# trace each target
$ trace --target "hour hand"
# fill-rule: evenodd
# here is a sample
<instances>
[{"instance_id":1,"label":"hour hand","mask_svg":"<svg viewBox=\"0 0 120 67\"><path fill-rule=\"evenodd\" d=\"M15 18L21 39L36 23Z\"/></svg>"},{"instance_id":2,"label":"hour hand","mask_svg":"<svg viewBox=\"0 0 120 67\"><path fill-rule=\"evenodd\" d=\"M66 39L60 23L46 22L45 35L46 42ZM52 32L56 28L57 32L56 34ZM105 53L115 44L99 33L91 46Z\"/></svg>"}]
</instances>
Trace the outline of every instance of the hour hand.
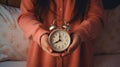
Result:
<instances>
[{"instance_id":1,"label":"hour hand","mask_svg":"<svg viewBox=\"0 0 120 67\"><path fill-rule=\"evenodd\" d=\"M61 41L60 37L59 36L59 40L58 40L53 43L57 43Z\"/></svg>"},{"instance_id":2,"label":"hour hand","mask_svg":"<svg viewBox=\"0 0 120 67\"><path fill-rule=\"evenodd\" d=\"M59 42L59 40L55 42L54 43L54 44Z\"/></svg>"}]
</instances>

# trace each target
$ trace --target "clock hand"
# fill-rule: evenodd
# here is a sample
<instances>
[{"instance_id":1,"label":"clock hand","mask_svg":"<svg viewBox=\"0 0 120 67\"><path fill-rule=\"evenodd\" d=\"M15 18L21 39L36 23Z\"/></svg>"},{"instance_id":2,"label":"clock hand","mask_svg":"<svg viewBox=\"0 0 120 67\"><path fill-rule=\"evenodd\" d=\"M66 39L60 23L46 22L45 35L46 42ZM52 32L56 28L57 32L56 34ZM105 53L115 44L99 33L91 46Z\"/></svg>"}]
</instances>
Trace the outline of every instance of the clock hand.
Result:
<instances>
[{"instance_id":1,"label":"clock hand","mask_svg":"<svg viewBox=\"0 0 120 67\"><path fill-rule=\"evenodd\" d=\"M54 44L60 42L62 40L57 40L59 41L54 42Z\"/></svg>"},{"instance_id":2,"label":"clock hand","mask_svg":"<svg viewBox=\"0 0 120 67\"><path fill-rule=\"evenodd\" d=\"M63 40L60 39L60 35L59 37L59 41L58 39L55 43L54 41L54 44L59 42Z\"/></svg>"},{"instance_id":3,"label":"clock hand","mask_svg":"<svg viewBox=\"0 0 120 67\"><path fill-rule=\"evenodd\" d=\"M59 33L59 41L63 41L61 39L60 32Z\"/></svg>"},{"instance_id":4,"label":"clock hand","mask_svg":"<svg viewBox=\"0 0 120 67\"><path fill-rule=\"evenodd\" d=\"M59 41L58 39L55 43L54 41L54 44L59 42L62 41L60 34L59 32Z\"/></svg>"}]
</instances>

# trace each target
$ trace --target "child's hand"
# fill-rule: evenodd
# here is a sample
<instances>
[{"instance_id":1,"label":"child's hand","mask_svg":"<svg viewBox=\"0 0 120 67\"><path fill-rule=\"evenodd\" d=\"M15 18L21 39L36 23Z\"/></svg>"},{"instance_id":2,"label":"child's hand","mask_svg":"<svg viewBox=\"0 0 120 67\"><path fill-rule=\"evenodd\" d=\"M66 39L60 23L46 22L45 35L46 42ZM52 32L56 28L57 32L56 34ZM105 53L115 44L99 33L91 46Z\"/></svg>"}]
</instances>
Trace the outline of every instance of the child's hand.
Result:
<instances>
[{"instance_id":1,"label":"child's hand","mask_svg":"<svg viewBox=\"0 0 120 67\"><path fill-rule=\"evenodd\" d=\"M49 54L55 56L60 56L60 54L58 53L53 53L53 51L51 47L49 46L48 39L48 34L44 34L41 38L41 45L40 43L41 48Z\"/></svg>"},{"instance_id":2,"label":"child's hand","mask_svg":"<svg viewBox=\"0 0 120 67\"><path fill-rule=\"evenodd\" d=\"M66 52L61 55L64 56L72 53L78 46L79 44L80 46L81 42L79 35L75 33L74 32L71 36L72 38L72 42L70 46L69 46L67 51Z\"/></svg>"},{"instance_id":3,"label":"child's hand","mask_svg":"<svg viewBox=\"0 0 120 67\"><path fill-rule=\"evenodd\" d=\"M81 42L79 35L75 34L72 34L71 38L72 36L72 42L70 46L69 46L67 51L63 53L54 53L52 49L49 45L48 40L48 35L46 34L42 36L41 39L41 45L42 49L48 53L49 54L55 56L63 56L71 54L78 46L79 44L80 46Z\"/></svg>"}]
</instances>

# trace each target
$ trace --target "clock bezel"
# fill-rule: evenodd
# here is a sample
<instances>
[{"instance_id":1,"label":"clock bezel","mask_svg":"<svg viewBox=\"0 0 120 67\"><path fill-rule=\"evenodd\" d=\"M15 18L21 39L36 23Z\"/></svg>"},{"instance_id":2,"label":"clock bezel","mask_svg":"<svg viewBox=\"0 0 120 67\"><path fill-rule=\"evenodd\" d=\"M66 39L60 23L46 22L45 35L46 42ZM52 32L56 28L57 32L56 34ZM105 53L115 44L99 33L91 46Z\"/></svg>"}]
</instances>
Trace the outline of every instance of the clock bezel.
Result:
<instances>
[{"instance_id":1,"label":"clock bezel","mask_svg":"<svg viewBox=\"0 0 120 67\"><path fill-rule=\"evenodd\" d=\"M71 41L71 38L69 34L66 30L62 29L56 29L52 31L49 36L48 41L51 48L56 52L62 52L66 50L70 45ZM66 33L69 38L69 43L62 49L57 49L52 46L53 44L51 41L51 36L58 31L64 31L62 32Z\"/></svg>"}]
</instances>

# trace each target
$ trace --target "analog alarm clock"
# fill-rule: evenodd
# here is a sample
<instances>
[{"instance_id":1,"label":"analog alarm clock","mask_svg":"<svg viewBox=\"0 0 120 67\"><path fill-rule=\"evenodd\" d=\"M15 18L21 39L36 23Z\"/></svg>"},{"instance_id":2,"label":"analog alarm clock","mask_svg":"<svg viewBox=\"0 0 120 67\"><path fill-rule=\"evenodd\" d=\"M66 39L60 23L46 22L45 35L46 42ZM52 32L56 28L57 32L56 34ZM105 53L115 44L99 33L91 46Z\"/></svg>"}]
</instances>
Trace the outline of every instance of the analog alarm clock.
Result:
<instances>
[{"instance_id":1,"label":"analog alarm clock","mask_svg":"<svg viewBox=\"0 0 120 67\"><path fill-rule=\"evenodd\" d=\"M71 40L70 36L66 30L60 29L56 29L54 30L50 33L49 38L48 40L51 47L54 51L59 52L65 51L69 46L71 42Z\"/></svg>"},{"instance_id":2,"label":"analog alarm clock","mask_svg":"<svg viewBox=\"0 0 120 67\"><path fill-rule=\"evenodd\" d=\"M53 22L49 29L51 32L49 36L49 39L48 40L51 48L56 52L62 52L66 50L69 46L71 42L71 38L68 32L70 29L70 25L67 23L66 22L64 19L56 19L54 20L53 21ZM63 21L64 23L60 28L55 24L56 22L57 21Z\"/></svg>"}]
</instances>

